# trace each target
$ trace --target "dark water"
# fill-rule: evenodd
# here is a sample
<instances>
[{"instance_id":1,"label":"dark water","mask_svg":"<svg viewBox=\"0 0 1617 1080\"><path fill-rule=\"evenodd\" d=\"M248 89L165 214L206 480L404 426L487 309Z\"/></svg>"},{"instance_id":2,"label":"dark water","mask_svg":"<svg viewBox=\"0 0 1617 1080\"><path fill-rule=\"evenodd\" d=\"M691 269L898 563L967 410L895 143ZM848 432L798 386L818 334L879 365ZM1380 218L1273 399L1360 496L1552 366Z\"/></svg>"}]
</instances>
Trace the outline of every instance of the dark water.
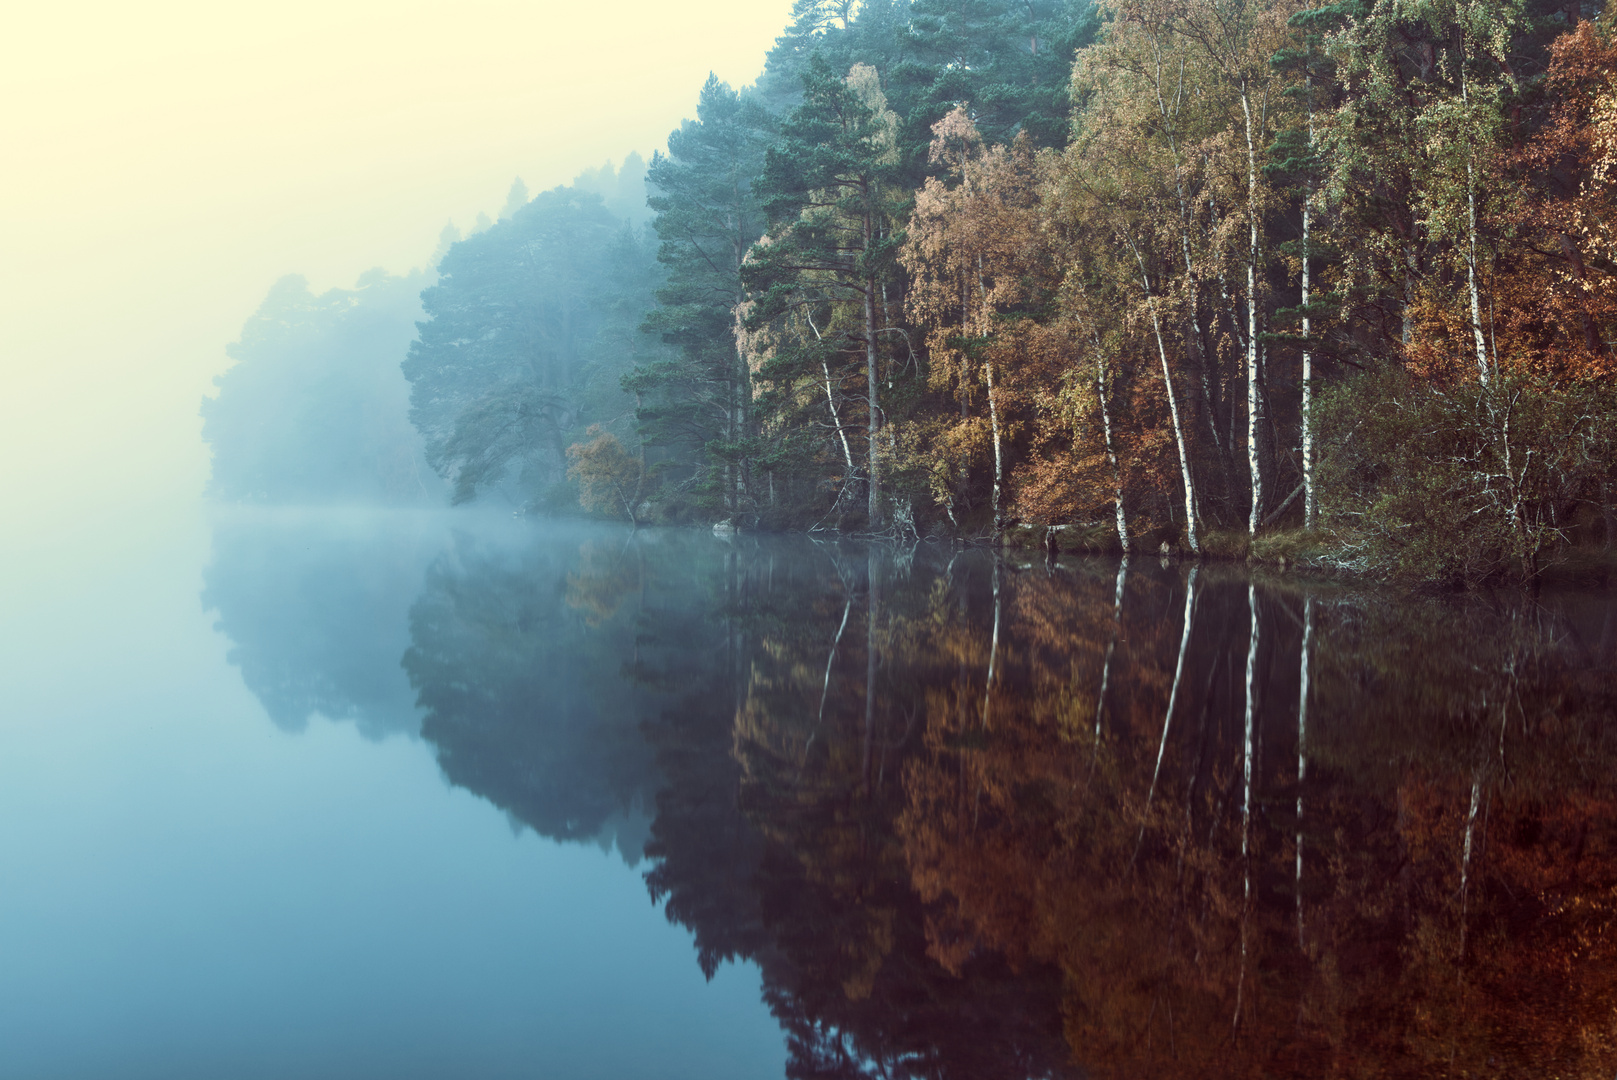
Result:
<instances>
[{"instance_id":1,"label":"dark water","mask_svg":"<svg viewBox=\"0 0 1617 1080\"><path fill-rule=\"evenodd\" d=\"M528 524L473 517L303 514L225 515L214 521L201 594L218 647L125 703L135 730L86 728L142 748L96 761L76 804L42 782L0 798L0 858L28 884L1 887L0 1044L23 1076L530 1076L713 1077L1601 1076L1617 1067L1617 597L1574 593L1425 599L1155 560L1034 562L971 551ZM21 755L67 767L68 749L37 734ZM184 724L161 719L184 695L212 703Z\"/></svg>"}]
</instances>

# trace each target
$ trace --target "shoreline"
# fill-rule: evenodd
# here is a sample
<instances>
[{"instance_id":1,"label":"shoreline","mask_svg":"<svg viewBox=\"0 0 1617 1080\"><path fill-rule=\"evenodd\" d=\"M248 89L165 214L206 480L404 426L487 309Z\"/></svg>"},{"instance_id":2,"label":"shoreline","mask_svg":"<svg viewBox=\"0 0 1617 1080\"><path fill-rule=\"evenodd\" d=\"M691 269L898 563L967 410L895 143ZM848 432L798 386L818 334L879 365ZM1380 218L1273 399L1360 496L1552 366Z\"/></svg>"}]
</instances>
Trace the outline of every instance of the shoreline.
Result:
<instances>
[{"instance_id":1,"label":"shoreline","mask_svg":"<svg viewBox=\"0 0 1617 1080\"><path fill-rule=\"evenodd\" d=\"M1245 565L1333 579L1443 593L1501 587L1533 589L1545 585L1617 588L1617 549L1570 547L1545 559L1532 579L1498 573L1471 581L1378 574L1367 568L1353 566L1343 554L1344 548L1327 534L1294 529L1263 533L1254 538L1243 532L1209 531L1201 537L1201 552L1192 552L1181 542L1159 541L1156 548L1138 544L1130 550L1129 555ZM1049 554L1121 557L1124 553L1110 524L1092 527L1020 525L1005 529L997 546L1011 550L1043 550Z\"/></svg>"}]
</instances>

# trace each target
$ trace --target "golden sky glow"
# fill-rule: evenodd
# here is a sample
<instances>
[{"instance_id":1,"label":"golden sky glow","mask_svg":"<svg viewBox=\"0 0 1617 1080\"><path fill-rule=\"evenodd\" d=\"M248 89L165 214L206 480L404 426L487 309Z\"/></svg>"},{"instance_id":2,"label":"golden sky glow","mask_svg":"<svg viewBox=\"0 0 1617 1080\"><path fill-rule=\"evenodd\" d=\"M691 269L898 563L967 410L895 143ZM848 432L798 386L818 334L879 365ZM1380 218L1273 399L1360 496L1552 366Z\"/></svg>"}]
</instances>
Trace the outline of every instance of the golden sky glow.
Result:
<instances>
[{"instance_id":1,"label":"golden sky glow","mask_svg":"<svg viewBox=\"0 0 1617 1080\"><path fill-rule=\"evenodd\" d=\"M128 502L136 491L196 492L206 473L195 410L230 341L276 277L303 272L316 289L346 284L372 265L400 271L425 262L447 220L467 227L479 211L497 212L515 175L536 192L634 149L648 156L693 105L709 69L738 86L753 80L785 19L790 0L705 0L595 4L483 0L454 3L279 0L275 3L14 4L0 47L0 309L7 329L1 339L0 506L73 516L73 506Z\"/></svg>"}]
</instances>

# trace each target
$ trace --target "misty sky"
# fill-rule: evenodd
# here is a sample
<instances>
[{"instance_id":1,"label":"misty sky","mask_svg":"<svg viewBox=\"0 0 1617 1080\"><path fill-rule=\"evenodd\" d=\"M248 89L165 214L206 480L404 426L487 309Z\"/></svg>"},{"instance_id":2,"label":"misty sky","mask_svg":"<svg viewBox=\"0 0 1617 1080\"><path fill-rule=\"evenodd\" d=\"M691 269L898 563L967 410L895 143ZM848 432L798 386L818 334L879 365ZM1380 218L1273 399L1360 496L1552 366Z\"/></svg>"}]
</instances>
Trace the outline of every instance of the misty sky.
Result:
<instances>
[{"instance_id":1,"label":"misty sky","mask_svg":"<svg viewBox=\"0 0 1617 1080\"><path fill-rule=\"evenodd\" d=\"M206 480L196 405L225 361L223 350L278 276L303 272L316 290L347 285L373 265L397 271L425 263L445 222L468 226L479 211L497 212L515 175L536 192L635 149L648 157L693 105L709 69L738 86L754 79L786 17L790 0L698 0L694 3L412 2L174 3L12 5L0 47L0 216L0 311L5 317L0 404L0 502L12 520L39 526L6 530L0 554L37 556L55 549L63 532L125 527L133 510L192 497Z\"/></svg>"}]
</instances>

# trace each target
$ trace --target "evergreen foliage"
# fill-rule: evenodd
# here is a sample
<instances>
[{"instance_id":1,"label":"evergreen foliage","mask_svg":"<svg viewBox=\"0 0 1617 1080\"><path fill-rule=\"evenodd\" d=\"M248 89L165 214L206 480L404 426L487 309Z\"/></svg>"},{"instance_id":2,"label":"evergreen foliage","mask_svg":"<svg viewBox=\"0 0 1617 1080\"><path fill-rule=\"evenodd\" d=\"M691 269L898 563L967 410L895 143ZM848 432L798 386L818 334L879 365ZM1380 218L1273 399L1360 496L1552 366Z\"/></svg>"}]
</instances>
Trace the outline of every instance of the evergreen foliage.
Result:
<instances>
[{"instance_id":1,"label":"evergreen foliage","mask_svg":"<svg viewBox=\"0 0 1617 1080\"><path fill-rule=\"evenodd\" d=\"M1616 50L1578 7L1545 1L1309 6L1297 0L798 0L756 86L737 91L711 78L647 173L657 252L586 189L622 194L625 181L588 174L452 246L423 302L429 316L406 364L429 462L454 483L456 501L499 488L527 507L573 505L574 480L600 465L622 490L609 499L598 482L578 493L598 511L639 520L997 538L1018 524L1114 530L1117 546L1202 550L1202 538L1304 525L1346 566L1463 579L1532 575L1558 548L1613 541L1610 455L1532 459L1571 486L1482 512L1451 478L1389 503L1380 475L1437 475L1365 459L1370 431L1344 421L1402 378L1398 409L1437 433L1428 445L1504 446L1507 424L1542 421L1540 436L1606 429L1610 405L1598 382L1611 375L1617 334L1617 245L1612 242ZM1500 511L1513 539L1471 532L1458 562L1403 556L1394 509L1441 497L1471 522Z\"/></svg>"},{"instance_id":2,"label":"evergreen foliage","mask_svg":"<svg viewBox=\"0 0 1617 1080\"><path fill-rule=\"evenodd\" d=\"M659 244L658 257L668 273L654 308L648 312L644 328L680 350L678 357L636 370L623 384L640 399L641 440L661 456L663 482L680 492L687 505L720 518L733 513L739 463L755 450L748 442L752 379L737 345L736 314L746 297L740 271L750 249L763 233L764 214L756 184L777 120L752 94L745 97L710 75L699 97L697 117L670 135L667 154L655 154L647 175Z\"/></svg>"},{"instance_id":3,"label":"evergreen foliage","mask_svg":"<svg viewBox=\"0 0 1617 1080\"><path fill-rule=\"evenodd\" d=\"M627 423L633 408L615 382L633 363L657 355L656 345L634 332L659 282L647 234L611 215L598 195L575 186L545 192L487 230L454 244L439 265L439 281L421 294L425 320L403 366L412 385L410 418L425 437L428 462L454 484L454 502L470 501L481 489L502 488L521 506L541 505L565 484L566 450L574 434L594 423Z\"/></svg>"}]
</instances>

